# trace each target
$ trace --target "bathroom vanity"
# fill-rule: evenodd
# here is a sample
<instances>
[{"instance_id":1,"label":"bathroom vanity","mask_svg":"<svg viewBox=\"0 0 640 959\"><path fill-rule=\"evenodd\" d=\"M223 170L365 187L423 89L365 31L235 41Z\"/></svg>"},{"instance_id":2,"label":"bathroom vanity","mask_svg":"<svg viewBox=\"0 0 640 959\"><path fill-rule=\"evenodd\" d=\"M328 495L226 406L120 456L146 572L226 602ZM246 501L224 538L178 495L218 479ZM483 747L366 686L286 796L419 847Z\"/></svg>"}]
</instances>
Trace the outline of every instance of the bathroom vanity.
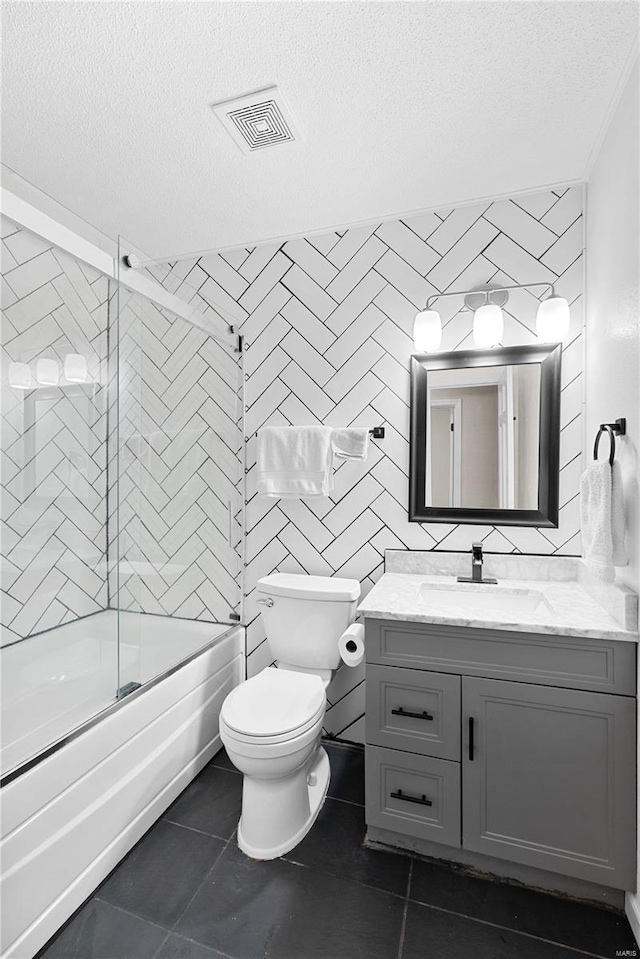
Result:
<instances>
[{"instance_id":1,"label":"bathroom vanity","mask_svg":"<svg viewBox=\"0 0 640 959\"><path fill-rule=\"evenodd\" d=\"M580 582L500 580L498 586L463 586L448 574L386 573L361 604L366 626L366 813L368 842L396 846L552 887L555 875L615 889L634 890L636 869L636 632L617 623ZM617 596L628 623L633 621L633 596ZM563 560L566 575L576 561ZM507 557L493 564L504 570Z\"/></svg>"}]
</instances>

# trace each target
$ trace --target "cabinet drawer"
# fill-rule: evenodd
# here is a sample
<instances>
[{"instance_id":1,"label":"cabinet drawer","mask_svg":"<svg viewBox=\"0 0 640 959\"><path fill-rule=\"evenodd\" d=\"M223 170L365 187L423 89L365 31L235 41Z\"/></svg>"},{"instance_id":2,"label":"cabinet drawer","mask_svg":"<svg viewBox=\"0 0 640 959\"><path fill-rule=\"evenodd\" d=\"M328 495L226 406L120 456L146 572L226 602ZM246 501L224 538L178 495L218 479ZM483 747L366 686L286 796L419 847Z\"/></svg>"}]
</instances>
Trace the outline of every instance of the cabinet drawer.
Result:
<instances>
[{"instance_id":1,"label":"cabinet drawer","mask_svg":"<svg viewBox=\"0 0 640 959\"><path fill-rule=\"evenodd\" d=\"M381 747L367 745L365 751L366 807L366 824L406 835L426 839L459 848L461 839L460 812L460 763L406 753Z\"/></svg>"},{"instance_id":2,"label":"cabinet drawer","mask_svg":"<svg viewBox=\"0 0 640 959\"><path fill-rule=\"evenodd\" d=\"M461 677L447 674L375 665L366 665L366 741L370 744L404 750L444 759L460 760L460 701Z\"/></svg>"},{"instance_id":3,"label":"cabinet drawer","mask_svg":"<svg viewBox=\"0 0 640 959\"><path fill-rule=\"evenodd\" d=\"M636 644L631 642L537 634L524 632L383 620L366 618L366 648L367 664L398 666L455 674L519 681L554 686L635 696L635 668Z\"/></svg>"}]
</instances>

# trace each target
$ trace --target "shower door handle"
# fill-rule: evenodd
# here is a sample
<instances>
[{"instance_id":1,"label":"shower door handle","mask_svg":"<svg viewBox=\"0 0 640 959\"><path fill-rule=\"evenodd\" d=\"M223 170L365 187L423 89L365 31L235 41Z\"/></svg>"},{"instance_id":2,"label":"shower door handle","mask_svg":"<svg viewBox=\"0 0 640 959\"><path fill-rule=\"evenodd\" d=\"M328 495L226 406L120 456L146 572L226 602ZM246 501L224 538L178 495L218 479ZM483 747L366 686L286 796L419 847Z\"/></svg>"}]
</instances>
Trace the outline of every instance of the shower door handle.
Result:
<instances>
[{"instance_id":1,"label":"shower door handle","mask_svg":"<svg viewBox=\"0 0 640 959\"><path fill-rule=\"evenodd\" d=\"M228 501L228 544L230 548L233 548L233 512L232 501Z\"/></svg>"}]
</instances>

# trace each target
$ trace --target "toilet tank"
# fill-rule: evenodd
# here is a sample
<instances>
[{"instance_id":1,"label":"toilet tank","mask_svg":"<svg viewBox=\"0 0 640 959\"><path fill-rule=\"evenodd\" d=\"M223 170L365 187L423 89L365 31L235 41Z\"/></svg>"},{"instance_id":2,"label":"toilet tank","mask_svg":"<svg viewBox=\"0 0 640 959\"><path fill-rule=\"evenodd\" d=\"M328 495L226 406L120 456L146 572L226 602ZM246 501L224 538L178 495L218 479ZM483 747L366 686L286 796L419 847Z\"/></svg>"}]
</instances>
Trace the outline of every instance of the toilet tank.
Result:
<instances>
[{"instance_id":1,"label":"toilet tank","mask_svg":"<svg viewBox=\"0 0 640 959\"><path fill-rule=\"evenodd\" d=\"M341 659L338 650L338 640L346 628L355 620L357 604L360 594L360 585L357 580L295 574L278 573L261 578L257 584L259 608L272 655L280 663L304 669L334 670L340 665Z\"/></svg>"}]
</instances>

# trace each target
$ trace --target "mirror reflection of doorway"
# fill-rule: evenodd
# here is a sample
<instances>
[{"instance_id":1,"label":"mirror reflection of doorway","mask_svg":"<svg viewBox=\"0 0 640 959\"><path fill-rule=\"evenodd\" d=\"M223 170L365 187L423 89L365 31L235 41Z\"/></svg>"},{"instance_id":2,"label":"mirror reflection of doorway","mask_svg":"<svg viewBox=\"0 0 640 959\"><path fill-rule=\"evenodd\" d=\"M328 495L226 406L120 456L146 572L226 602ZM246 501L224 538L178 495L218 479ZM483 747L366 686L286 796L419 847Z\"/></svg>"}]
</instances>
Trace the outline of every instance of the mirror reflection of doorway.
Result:
<instances>
[{"instance_id":1,"label":"mirror reflection of doorway","mask_svg":"<svg viewBox=\"0 0 640 959\"><path fill-rule=\"evenodd\" d=\"M461 485L461 400L432 399L431 408L431 426L432 444L431 477L431 505L460 507Z\"/></svg>"},{"instance_id":2,"label":"mirror reflection of doorway","mask_svg":"<svg viewBox=\"0 0 640 959\"><path fill-rule=\"evenodd\" d=\"M434 371L428 391L429 427L426 500L430 506L442 508L516 509L520 503L535 502L536 495L538 439L536 409L531 409L539 394L539 372L534 365L520 368L506 365L470 370Z\"/></svg>"}]
</instances>

